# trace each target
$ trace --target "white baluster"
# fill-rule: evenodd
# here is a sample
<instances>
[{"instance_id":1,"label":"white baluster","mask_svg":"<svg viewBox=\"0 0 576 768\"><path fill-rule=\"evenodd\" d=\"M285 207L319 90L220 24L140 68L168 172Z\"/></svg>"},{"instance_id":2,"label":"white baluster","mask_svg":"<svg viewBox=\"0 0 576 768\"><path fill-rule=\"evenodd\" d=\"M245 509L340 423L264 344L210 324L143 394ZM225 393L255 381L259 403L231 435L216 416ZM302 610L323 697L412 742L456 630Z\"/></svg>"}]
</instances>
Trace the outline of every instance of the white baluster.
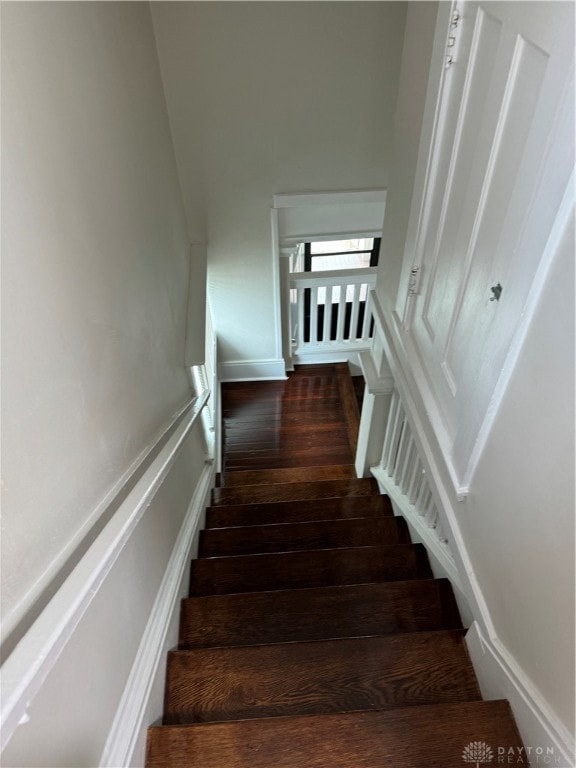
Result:
<instances>
[{"instance_id":1,"label":"white baluster","mask_svg":"<svg viewBox=\"0 0 576 768\"><path fill-rule=\"evenodd\" d=\"M354 341L358 338L358 334L357 330L359 310L360 294L361 285L357 284L353 288L353 298L349 336L349 341Z\"/></svg>"},{"instance_id":2,"label":"white baluster","mask_svg":"<svg viewBox=\"0 0 576 768\"><path fill-rule=\"evenodd\" d=\"M435 502L432 493L430 500L426 508L424 517L427 524L432 529L436 528L438 520L438 514Z\"/></svg>"},{"instance_id":3,"label":"white baluster","mask_svg":"<svg viewBox=\"0 0 576 768\"><path fill-rule=\"evenodd\" d=\"M332 300L333 286L326 286L326 292L324 308L323 342L325 344L330 343L331 315L332 317Z\"/></svg>"},{"instance_id":4,"label":"white baluster","mask_svg":"<svg viewBox=\"0 0 576 768\"><path fill-rule=\"evenodd\" d=\"M439 520L436 527L436 534L440 542L441 543L447 546L450 544L444 530Z\"/></svg>"},{"instance_id":5,"label":"white baluster","mask_svg":"<svg viewBox=\"0 0 576 768\"><path fill-rule=\"evenodd\" d=\"M405 495L407 494L409 477L416 459L414 440L408 422L406 422L406 428L408 432L408 439L402 464L402 472L399 479L399 485L401 492Z\"/></svg>"},{"instance_id":6,"label":"white baluster","mask_svg":"<svg viewBox=\"0 0 576 768\"><path fill-rule=\"evenodd\" d=\"M424 478L419 490L415 505L416 512L421 516L425 515L426 506L431 495L428 486L426 479Z\"/></svg>"},{"instance_id":7,"label":"white baluster","mask_svg":"<svg viewBox=\"0 0 576 768\"><path fill-rule=\"evenodd\" d=\"M381 467L386 470L388 467L393 430L399 407L399 396L396 390L394 390L392 396L385 433L381 461Z\"/></svg>"},{"instance_id":8,"label":"white baluster","mask_svg":"<svg viewBox=\"0 0 576 768\"><path fill-rule=\"evenodd\" d=\"M303 347L305 342L304 337L305 320L304 316L305 300L304 302L305 288L298 287L297 290L298 315L297 328L297 348L300 349Z\"/></svg>"},{"instance_id":9,"label":"white baluster","mask_svg":"<svg viewBox=\"0 0 576 768\"><path fill-rule=\"evenodd\" d=\"M346 310L346 286L340 283L339 288L338 314L337 325L336 341L341 343L344 339L345 320Z\"/></svg>"},{"instance_id":10,"label":"white baluster","mask_svg":"<svg viewBox=\"0 0 576 768\"><path fill-rule=\"evenodd\" d=\"M318 342L318 287L314 286L309 290L311 291L310 308L310 343L316 345Z\"/></svg>"},{"instance_id":11,"label":"white baluster","mask_svg":"<svg viewBox=\"0 0 576 768\"><path fill-rule=\"evenodd\" d=\"M408 499L411 504L415 503L418 488L424 474L424 470L418 455L416 447L414 443L415 455L415 459L413 463L412 469L408 485L407 493Z\"/></svg>"},{"instance_id":12,"label":"white baluster","mask_svg":"<svg viewBox=\"0 0 576 768\"><path fill-rule=\"evenodd\" d=\"M406 456L406 447L410 437L410 432L408 423L404 415L401 432L398 443L398 447L394 464L394 469L393 478L396 485L399 486L401 481L400 480L404 470L404 464Z\"/></svg>"},{"instance_id":13,"label":"white baluster","mask_svg":"<svg viewBox=\"0 0 576 768\"><path fill-rule=\"evenodd\" d=\"M398 444L400 438L404 420L404 411L400 399L398 402L392 426L392 430L386 458L386 468L388 476L392 477L395 468Z\"/></svg>"},{"instance_id":14,"label":"white baluster","mask_svg":"<svg viewBox=\"0 0 576 768\"><path fill-rule=\"evenodd\" d=\"M370 329L372 317L372 295L368 285L366 287L367 295L366 299L365 308L365 312L363 321L362 334L362 340L367 342L370 338Z\"/></svg>"}]
</instances>

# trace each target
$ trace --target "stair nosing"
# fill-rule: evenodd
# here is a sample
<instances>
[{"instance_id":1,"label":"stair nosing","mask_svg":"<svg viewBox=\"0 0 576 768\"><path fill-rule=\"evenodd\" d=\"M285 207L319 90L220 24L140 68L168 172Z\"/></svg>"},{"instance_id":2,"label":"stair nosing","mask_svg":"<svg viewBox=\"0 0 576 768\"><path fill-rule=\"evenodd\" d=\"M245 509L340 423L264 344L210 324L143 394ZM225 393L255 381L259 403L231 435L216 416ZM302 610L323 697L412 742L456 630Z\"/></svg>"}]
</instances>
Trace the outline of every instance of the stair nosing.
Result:
<instances>
[{"instance_id":1,"label":"stair nosing","mask_svg":"<svg viewBox=\"0 0 576 768\"><path fill-rule=\"evenodd\" d=\"M320 591L328 589L339 590L353 589L360 586L376 586L399 585L405 584L413 585L419 582L452 584L447 577L433 577L427 578L423 577L418 579L409 579L394 581L356 583L352 584L331 585L308 587L291 587L286 589L272 590L256 590L249 592L216 594L192 596L187 596L182 598L180 602L202 600L209 600L241 596L258 595L268 594L273 595L282 595L282 593L296 591L301 592L306 590L311 591Z\"/></svg>"},{"instance_id":2,"label":"stair nosing","mask_svg":"<svg viewBox=\"0 0 576 768\"><path fill-rule=\"evenodd\" d=\"M222 646L188 649L173 648L168 651L169 657L202 653L219 652L223 655L231 651L240 653L244 652L248 655L254 648L275 648L280 654L282 646L307 645L312 645L316 646L321 643L328 644L339 644L372 638L390 642L390 643L417 635L420 640L425 634L431 638L443 635L458 635L463 639L468 631L464 628L450 628L435 630L425 630L413 632L401 632L382 635L367 635L348 637L326 638L311 640L301 640L272 643L264 643L245 646ZM465 642L464 648L468 660L472 666Z\"/></svg>"},{"instance_id":3,"label":"stair nosing","mask_svg":"<svg viewBox=\"0 0 576 768\"><path fill-rule=\"evenodd\" d=\"M217 528L201 529L206 531L221 530L256 529L268 527L275 527L295 525L316 525L319 523L339 523L343 521L352 521L357 522L362 520L371 521L383 519L386 520L404 520L403 516L381 516L375 515L373 516L362 516L346 518L333 518L318 520L290 521L275 523L265 523L260 525L256 524L237 526L222 526Z\"/></svg>"},{"instance_id":4,"label":"stair nosing","mask_svg":"<svg viewBox=\"0 0 576 768\"><path fill-rule=\"evenodd\" d=\"M192 562L201 561L228 560L247 557L266 557L281 556L286 554L299 553L306 553L311 555L315 552L320 552L333 551L340 554L344 551L390 548L399 547L413 547L420 550L425 550L424 544L409 542L397 544L370 545L343 547L329 547L306 550L293 550L286 552L275 552L249 553L234 555L221 555L209 557L201 557Z\"/></svg>"}]
</instances>

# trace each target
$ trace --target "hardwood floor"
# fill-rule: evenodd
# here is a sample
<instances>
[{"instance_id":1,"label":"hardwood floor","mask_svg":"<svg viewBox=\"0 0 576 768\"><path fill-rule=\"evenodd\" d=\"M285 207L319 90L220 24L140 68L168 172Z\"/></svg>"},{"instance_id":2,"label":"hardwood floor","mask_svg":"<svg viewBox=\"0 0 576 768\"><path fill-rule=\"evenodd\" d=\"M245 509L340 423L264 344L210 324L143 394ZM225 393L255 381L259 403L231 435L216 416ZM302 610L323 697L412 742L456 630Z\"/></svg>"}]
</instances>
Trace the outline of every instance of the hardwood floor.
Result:
<instances>
[{"instance_id":1,"label":"hardwood floor","mask_svg":"<svg viewBox=\"0 0 576 768\"><path fill-rule=\"evenodd\" d=\"M507 701L483 702L464 642L464 632L450 583L433 577L424 546L411 543L405 520L394 517L389 498L380 495L374 479L356 479L353 468L362 386L352 382L345 365L299 367L286 381L223 385L223 472L212 495L197 559L192 562L189 597L181 602L179 645L168 657L163 724L149 728L146 768L462 768L464 748L473 741L514 748L522 746Z\"/></svg>"}]
</instances>

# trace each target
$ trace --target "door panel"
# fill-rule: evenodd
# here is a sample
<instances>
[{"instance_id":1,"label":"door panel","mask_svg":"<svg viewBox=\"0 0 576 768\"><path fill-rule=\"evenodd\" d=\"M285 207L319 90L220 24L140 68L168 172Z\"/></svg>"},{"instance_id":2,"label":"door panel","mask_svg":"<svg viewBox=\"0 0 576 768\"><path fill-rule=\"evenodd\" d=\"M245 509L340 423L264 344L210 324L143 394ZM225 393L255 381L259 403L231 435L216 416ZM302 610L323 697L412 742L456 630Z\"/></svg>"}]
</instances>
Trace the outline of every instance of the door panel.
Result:
<instances>
[{"instance_id":1,"label":"door panel","mask_svg":"<svg viewBox=\"0 0 576 768\"><path fill-rule=\"evenodd\" d=\"M511 2L458 2L459 17L454 62L445 74L430 157L431 173L422 208L416 258L421 270L421 288L412 303L408 329L450 444L453 465L460 476L466 473L468 463L532 286L573 168L573 7L571 3ZM492 301L491 286L502 285L500 301Z\"/></svg>"}]
</instances>

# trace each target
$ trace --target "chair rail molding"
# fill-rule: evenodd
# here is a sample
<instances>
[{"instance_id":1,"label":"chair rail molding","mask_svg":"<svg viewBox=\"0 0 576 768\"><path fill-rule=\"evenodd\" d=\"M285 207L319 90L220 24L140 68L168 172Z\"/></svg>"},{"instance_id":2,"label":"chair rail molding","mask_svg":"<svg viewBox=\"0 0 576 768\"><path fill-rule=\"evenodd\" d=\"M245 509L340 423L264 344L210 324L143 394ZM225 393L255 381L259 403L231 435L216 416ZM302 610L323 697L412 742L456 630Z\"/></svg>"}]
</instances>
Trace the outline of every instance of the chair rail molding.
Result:
<instances>
[{"instance_id":1,"label":"chair rail molding","mask_svg":"<svg viewBox=\"0 0 576 768\"><path fill-rule=\"evenodd\" d=\"M208 392L188 403L184 410L185 414L176 427L147 468L43 611L5 662L0 671L1 688L3 693L0 713L2 724L0 735L0 751L4 750L19 725L27 721L27 711L62 653L84 615L97 595L107 576L131 538L145 512L173 466L187 437L198 421L209 396Z\"/></svg>"},{"instance_id":2,"label":"chair rail molding","mask_svg":"<svg viewBox=\"0 0 576 768\"><path fill-rule=\"evenodd\" d=\"M100 766L114 768L140 765L144 755L147 726L162 715L151 701L153 688L163 685L166 654L174 641L171 631L171 620L178 615L179 601L187 595L189 563L193 553L213 482L213 462L207 462L190 503L175 544L138 650L100 761Z\"/></svg>"}]
</instances>

